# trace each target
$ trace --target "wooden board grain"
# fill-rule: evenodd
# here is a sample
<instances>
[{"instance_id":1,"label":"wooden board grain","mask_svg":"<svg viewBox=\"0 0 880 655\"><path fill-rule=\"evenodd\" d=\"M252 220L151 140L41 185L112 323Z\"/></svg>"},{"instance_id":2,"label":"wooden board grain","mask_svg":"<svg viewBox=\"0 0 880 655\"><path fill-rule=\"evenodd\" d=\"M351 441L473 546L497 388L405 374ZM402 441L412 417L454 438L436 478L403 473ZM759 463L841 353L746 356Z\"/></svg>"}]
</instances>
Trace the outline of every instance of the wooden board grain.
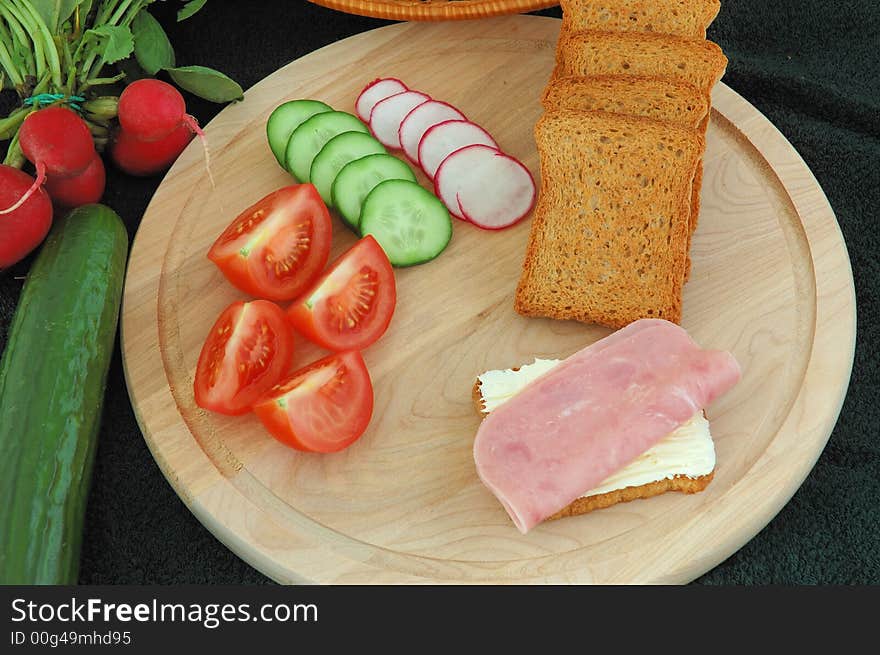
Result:
<instances>
[{"instance_id":1,"label":"wooden board grain","mask_svg":"<svg viewBox=\"0 0 880 655\"><path fill-rule=\"evenodd\" d=\"M457 221L449 250L427 265L397 271L399 302L389 333L364 354L375 384L375 414L367 434L345 451L331 455L301 454L272 441L252 415L232 419L199 410L191 395L193 373L203 339L221 309L241 297L204 256L215 237L244 207L291 180L275 164L264 137L265 118L280 101L312 96L349 111L360 88L376 76L392 76L459 107L539 176L531 129L540 112L538 98L552 67L559 20L535 17L508 17L468 23L397 24L341 41L289 64L248 91L244 102L227 107L208 127L216 189L205 173L198 143L189 147L164 180L146 212L132 248L122 314L123 357L131 399L147 443L168 480L195 515L229 548L262 572L281 582L358 583L681 583L692 579L731 555L769 521L798 488L822 450L839 413L851 371L855 326L855 304L851 270L840 230L824 194L800 156L764 116L724 84L717 86L706 154L701 219L692 246L693 271L684 293L683 325L703 347L730 349L744 368L742 383L707 411L717 446L717 473L707 491L694 496L672 494L544 524L522 537L476 476L471 444L480 420L470 405L474 377L488 369L515 366L538 357L563 357L607 334L608 330L583 324L519 317L512 309L530 221L494 234ZM355 238L335 220L334 256L351 245ZM322 353L300 340L295 363L306 364Z\"/></svg>"}]
</instances>

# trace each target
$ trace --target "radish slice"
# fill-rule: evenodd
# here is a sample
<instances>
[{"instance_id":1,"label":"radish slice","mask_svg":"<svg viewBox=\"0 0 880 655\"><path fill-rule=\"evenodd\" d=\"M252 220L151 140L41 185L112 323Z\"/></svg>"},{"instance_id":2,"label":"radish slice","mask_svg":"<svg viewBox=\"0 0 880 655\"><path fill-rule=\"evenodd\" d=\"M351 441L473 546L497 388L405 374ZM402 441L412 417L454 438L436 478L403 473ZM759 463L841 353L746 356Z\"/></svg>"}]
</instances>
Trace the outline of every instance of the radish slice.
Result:
<instances>
[{"instance_id":1,"label":"radish slice","mask_svg":"<svg viewBox=\"0 0 880 655\"><path fill-rule=\"evenodd\" d=\"M535 185L530 172L522 163L495 148L484 145L471 145L457 150L446 158L437 171L435 179L435 191L450 211L484 229L496 230L515 224L526 216L532 208L535 198Z\"/></svg>"},{"instance_id":2,"label":"radish slice","mask_svg":"<svg viewBox=\"0 0 880 655\"><path fill-rule=\"evenodd\" d=\"M374 135L384 146L394 149L400 149L399 130L402 122L409 112L419 105L432 99L425 94L415 91L404 91L381 100L373 107L370 117L370 127Z\"/></svg>"},{"instance_id":3,"label":"radish slice","mask_svg":"<svg viewBox=\"0 0 880 655\"><path fill-rule=\"evenodd\" d=\"M367 85L358 97L356 101L356 112L359 118L365 122L369 122L372 109L378 102L388 97L408 90L408 87L401 81L395 78L379 78Z\"/></svg>"},{"instance_id":4,"label":"radish slice","mask_svg":"<svg viewBox=\"0 0 880 655\"><path fill-rule=\"evenodd\" d=\"M422 137L419 145L418 160L420 166L429 178L433 179L441 163L453 152L469 145L486 145L497 149L498 145L488 132L476 124L463 120L450 120L431 126Z\"/></svg>"},{"instance_id":5,"label":"radish slice","mask_svg":"<svg viewBox=\"0 0 880 655\"><path fill-rule=\"evenodd\" d=\"M420 141L427 130L438 123L453 119L466 120L464 115L458 109L444 102L433 100L419 105L409 112L400 125L399 134L399 139L404 152L414 163L418 163L418 152Z\"/></svg>"}]
</instances>

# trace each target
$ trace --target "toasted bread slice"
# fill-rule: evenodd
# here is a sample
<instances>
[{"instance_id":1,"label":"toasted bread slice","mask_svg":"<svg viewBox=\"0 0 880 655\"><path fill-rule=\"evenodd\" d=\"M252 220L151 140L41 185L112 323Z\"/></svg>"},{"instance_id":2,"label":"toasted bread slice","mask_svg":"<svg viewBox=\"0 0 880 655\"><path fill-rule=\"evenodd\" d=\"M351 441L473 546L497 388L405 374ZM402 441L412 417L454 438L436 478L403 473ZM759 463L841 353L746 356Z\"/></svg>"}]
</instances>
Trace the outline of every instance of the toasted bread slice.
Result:
<instances>
[{"instance_id":1,"label":"toasted bread slice","mask_svg":"<svg viewBox=\"0 0 880 655\"><path fill-rule=\"evenodd\" d=\"M542 185L536 205L521 276L515 295L515 310L522 315L569 319L620 328L640 318L661 318L678 323L681 318L681 292L685 273L692 180L705 143L700 132L658 121L603 112L553 110L545 113L536 124L535 136L540 158Z\"/></svg>"},{"instance_id":2,"label":"toasted bread slice","mask_svg":"<svg viewBox=\"0 0 880 655\"><path fill-rule=\"evenodd\" d=\"M705 39L706 30L720 10L720 0L560 0L563 11L562 31L581 31L586 30L651 32Z\"/></svg>"},{"instance_id":3,"label":"toasted bread slice","mask_svg":"<svg viewBox=\"0 0 880 655\"><path fill-rule=\"evenodd\" d=\"M684 80L673 78L630 75L594 75L590 76L571 76L554 79L548 84L540 101L545 109L570 109L586 111L600 111L644 117L668 122L697 130L706 116L709 108L708 98L696 86Z\"/></svg>"},{"instance_id":4,"label":"toasted bread slice","mask_svg":"<svg viewBox=\"0 0 880 655\"><path fill-rule=\"evenodd\" d=\"M557 64L552 78L567 76L585 76L615 74L673 78L683 80L696 86L708 98L714 85L721 79L726 69L727 59L717 44L706 40L666 35L631 32L616 32L582 31L561 36L557 46Z\"/></svg>"},{"instance_id":5,"label":"toasted bread slice","mask_svg":"<svg viewBox=\"0 0 880 655\"><path fill-rule=\"evenodd\" d=\"M624 75L597 75L598 76L563 77L552 80L545 90L541 100L546 109L562 108L591 111L597 110L650 118L705 131L704 119L708 116L709 99L694 85L681 79ZM702 176L702 160L698 165L693 181L689 227L688 248L690 252L690 240L696 228L699 213ZM690 269L690 256L686 265L686 279Z\"/></svg>"},{"instance_id":6,"label":"toasted bread slice","mask_svg":"<svg viewBox=\"0 0 880 655\"><path fill-rule=\"evenodd\" d=\"M549 517L548 520L584 514L594 510L606 508L619 503L656 496L668 492L674 491L690 494L701 492L707 487L714 477L714 468L710 473L696 477L680 475L635 486L631 486L602 493L580 497L558 512ZM475 409L482 417L486 415L484 400L481 391L481 383L478 378L472 389L472 396Z\"/></svg>"}]
</instances>

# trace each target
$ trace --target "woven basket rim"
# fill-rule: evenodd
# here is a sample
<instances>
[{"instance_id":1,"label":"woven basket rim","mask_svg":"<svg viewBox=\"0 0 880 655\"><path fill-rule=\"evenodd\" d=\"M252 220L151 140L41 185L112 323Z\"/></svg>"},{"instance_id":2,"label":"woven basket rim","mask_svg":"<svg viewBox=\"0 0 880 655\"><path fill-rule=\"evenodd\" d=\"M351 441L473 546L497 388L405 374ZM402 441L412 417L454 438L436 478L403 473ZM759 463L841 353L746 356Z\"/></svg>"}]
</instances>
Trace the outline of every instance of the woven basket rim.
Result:
<instances>
[{"instance_id":1,"label":"woven basket rim","mask_svg":"<svg viewBox=\"0 0 880 655\"><path fill-rule=\"evenodd\" d=\"M315 4L343 12L383 19L410 21L436 21L483 18L493 16L520 13L551 7L559 4L558 0L377 0L309 0Z\"/></svg>"}]
</instances>

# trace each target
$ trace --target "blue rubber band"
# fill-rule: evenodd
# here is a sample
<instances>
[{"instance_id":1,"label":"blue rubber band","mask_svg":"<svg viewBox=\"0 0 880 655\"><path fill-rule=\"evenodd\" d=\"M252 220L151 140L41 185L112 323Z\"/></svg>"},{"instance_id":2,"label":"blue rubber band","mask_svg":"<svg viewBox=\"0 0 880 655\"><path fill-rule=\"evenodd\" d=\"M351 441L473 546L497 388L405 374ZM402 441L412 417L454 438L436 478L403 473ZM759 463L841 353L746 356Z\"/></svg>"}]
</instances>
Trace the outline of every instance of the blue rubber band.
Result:
<instances>
[{"instance_id":1,"label":"blue rubber band","mask_svg":"<svg viewBox=\"0 0 880 655\"><path fill-rule=\"evenodd\" d=\"M56 94L42 93L26 98L23 102L23 106L34 106L38 108L43 106L57 103L62 101L81 114L83 110L78 103L85 102L85 97L76 95L67 96L63 94Z\"/></svg>"}]
</instances>

